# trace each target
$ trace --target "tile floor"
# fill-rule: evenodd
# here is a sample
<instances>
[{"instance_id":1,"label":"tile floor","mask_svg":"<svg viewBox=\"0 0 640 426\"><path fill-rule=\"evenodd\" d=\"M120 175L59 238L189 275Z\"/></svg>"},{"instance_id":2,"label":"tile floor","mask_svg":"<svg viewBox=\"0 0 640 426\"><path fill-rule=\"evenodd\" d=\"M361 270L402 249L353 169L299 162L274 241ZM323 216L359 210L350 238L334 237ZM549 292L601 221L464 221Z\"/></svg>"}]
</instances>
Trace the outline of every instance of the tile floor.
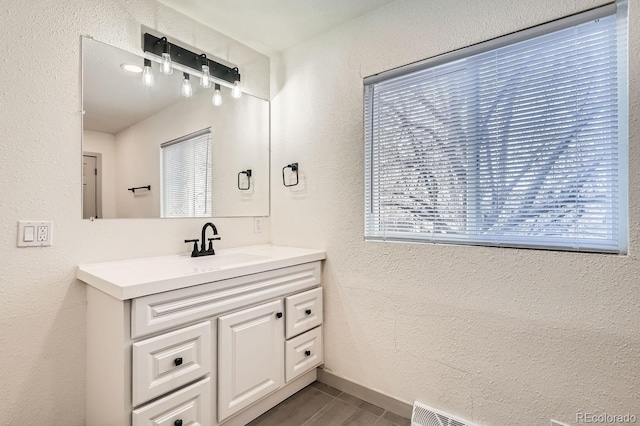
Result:
<instances>
[{"instance_id":1,"label":"tile floor","mask_svg":"<svg viewBox=\"0 0 640 426\"><path fill-rule=\"evenodd\" d=\"M410 421L397 415L319 382L314 382L267 412L250 423L249 426L338 426L342 425L367 426L373 425L380 426L410 426Z\"/></svg>"}]
</instances>

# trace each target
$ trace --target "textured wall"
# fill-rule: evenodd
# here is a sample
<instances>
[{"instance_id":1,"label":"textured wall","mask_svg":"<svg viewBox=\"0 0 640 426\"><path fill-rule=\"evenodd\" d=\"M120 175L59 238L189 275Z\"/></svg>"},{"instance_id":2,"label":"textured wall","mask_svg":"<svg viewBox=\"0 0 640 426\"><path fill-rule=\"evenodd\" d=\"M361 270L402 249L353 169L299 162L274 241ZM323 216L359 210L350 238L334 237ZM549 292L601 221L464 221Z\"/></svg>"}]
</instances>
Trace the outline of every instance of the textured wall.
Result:
<instances>
[{"instance_id":1,"label":"textured wall","mask_svg":"<svg viewBox=\"0 0 640 426\"><path fill-rule=\"evenodd\" d=\"M272 156L273 236L274 243L326 248L328 259L324 269L326 369L350 380L412 403L415 399L485 425L547 425L550 417L574 423L578 411L640 414L640 338L639 237L640 213L640 7L631 0L630 64L631 134L630 256L619 256L492 248L363 242L363 77L593 7L606 1L538 0L527 2L503 0L400 0L272 57ZM298 161L305 180L295 191L283 188L278 170L290 162Z\"/></svg>"},{"instance_id":2,"label":"textured wall","mask_svg":"<svg viewBox=\"0 0 640 426\"><path fill-rule=\"evenodd\" d=\"M182 241L185 237L198 237L203 219L150 220L102 220L93 222L81 220L81 132L79 84L80 34L86 34L125 49L139 50L141 23L239 65L243 73L243 82L251 93L268 98L269 59L151 0L55 1L33 0L21 3L2 0L0 4L0 26L3 36L3 51L0 61L0 287L0 423L34 425L84 425L85 290L83 284L74 279L76 265L83 263L183 252L190 250ZM222 236L221 247L268 242L270 237L268 220L262 234L253 234L253 219L220 219L215 221ZM16 244L17 223L19 219L55 221L54 246L46 248L17 249Z\"/></svg>"}]
</instances>

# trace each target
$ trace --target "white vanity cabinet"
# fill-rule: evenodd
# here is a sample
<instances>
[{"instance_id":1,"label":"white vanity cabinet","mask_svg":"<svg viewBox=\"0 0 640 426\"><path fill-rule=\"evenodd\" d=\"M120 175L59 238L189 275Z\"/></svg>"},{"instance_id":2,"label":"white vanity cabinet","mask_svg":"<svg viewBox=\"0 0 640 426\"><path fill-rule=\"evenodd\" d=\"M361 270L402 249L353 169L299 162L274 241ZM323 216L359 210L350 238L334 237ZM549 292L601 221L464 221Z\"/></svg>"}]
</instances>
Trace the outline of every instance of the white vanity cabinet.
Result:
<instances>
[{"instance_id":1,"label":"white vanity cabinet","mask_svg":"<svg viewBox=\"0 0 640 426\"><path fill-rule=\"evenodd\" d=\"M77 277L90 284L87 288L87 425L179 426L244 425L316 379L316 367L322 363L322 295L320 271L323 252L315 252L314 256L305 256L273 270L264 265L262 271L243 275L248 269L239 267L234 277L187 286L122 300L99 287L95 268L82 266ZM189 263L189 272L194 264L205 267L207 263ZM125 267L131 269L131 261Z\"/></svg>"}]
</instances>

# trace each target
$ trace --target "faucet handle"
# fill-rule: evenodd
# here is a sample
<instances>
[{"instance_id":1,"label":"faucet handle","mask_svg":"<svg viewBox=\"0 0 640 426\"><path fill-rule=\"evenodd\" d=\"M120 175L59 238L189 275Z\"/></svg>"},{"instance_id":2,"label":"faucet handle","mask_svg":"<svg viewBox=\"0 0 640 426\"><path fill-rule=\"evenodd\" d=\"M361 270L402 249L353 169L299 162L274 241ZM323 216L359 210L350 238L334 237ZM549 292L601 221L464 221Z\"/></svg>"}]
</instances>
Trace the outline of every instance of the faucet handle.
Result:
<instances>
[{"instance_id":1,"label":"faucet handle","mask_svg":"<svg viewBox=\"0 0 640 426\"><path fill-rule=\"evenodd\" d=\"M193 243L193 250L191 256L192 257L197 257L198 249L197 244L199 240L198 239L195 239L191 240L184 240L185 243Z\"/></svg>"},{"instance_id":2,"label":"faucet handle","mask_svg":"<svg viewBox=\"0 0 640 426\"><path fill-rule=\"evenodd\" d=\"M207 253L214 254L215 254L215 252L213 246L213 241L215 240L219 240L222 238L218 237L214 237L212 238L208 238L208 242L209 241Z\"/></svg>"}]
</instances>

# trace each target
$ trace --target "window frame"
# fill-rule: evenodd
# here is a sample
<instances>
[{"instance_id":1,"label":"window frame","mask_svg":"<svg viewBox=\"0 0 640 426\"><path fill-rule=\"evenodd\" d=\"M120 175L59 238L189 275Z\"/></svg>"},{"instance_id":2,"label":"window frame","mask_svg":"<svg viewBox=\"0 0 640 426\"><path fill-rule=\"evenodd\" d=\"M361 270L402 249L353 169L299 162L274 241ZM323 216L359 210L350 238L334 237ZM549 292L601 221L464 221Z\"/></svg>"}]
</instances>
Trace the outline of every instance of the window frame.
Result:
<instances>
[{"instance_id":1,"label":"window frame","mask_svg":"<svg viewBox=\"0 0 640 426\"><path fill-rule=\"evenodd\" d=\"M438 237L431 241L418 237L419 233L413 238L409 235L387 235L382 231L383 236L369 231L370 227L384 227L383 221L379 221L372 225L369 216L373 214L372 209L375 193L374 182L380 179L379 171L371 167L375 159L367 157L367 151L373 156L373 151L366 147L365 154L365 241L384 241L456 244L541 249L564 251L578 251L627 254L628 246L628 86L627 55L628 43L619 43L618 48L618 110L619 122L618 133L619 137L618 146L620 153L618 165L618 213L620 217L618 224L618 249L616 250L534 245L526 241L514 241L497 244L493 242L480 241L471 239ZM511 34L401 67L364 78L364 96L365 144L373 144L373 136L371 132L375 118L371 108L376 85L442 65L458 62L467 58L517 43L613 15L616 19L616 23L619 32L621 24L625 26L622 34L626 35L627 17L627 0L617 2ZM620 44L624 44L624 51L621 50ZM473 191L474 187L466 186Z\"/></svg>"}]
</instances>

